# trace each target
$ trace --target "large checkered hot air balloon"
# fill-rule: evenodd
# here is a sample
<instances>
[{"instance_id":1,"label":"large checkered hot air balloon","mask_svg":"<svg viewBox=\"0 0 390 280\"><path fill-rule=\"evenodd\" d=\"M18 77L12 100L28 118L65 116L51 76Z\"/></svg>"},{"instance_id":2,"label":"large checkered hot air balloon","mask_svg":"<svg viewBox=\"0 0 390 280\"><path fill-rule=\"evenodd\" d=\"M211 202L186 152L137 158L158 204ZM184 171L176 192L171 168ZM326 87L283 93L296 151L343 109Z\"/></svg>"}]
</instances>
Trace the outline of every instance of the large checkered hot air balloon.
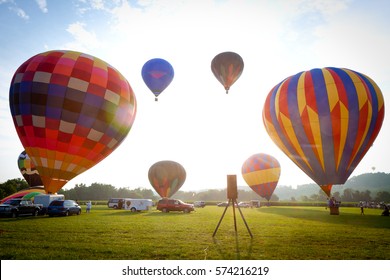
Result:
<instances>
[{"instance_id":1,"label":"large checkered hot air balloon","mask_svg":"<svg viewBox=\"0 0 390 280\"><path fill-rule=\"evenodd\" d=\"M280 163L273 157L267 154L262 153L258 153L251 156L243 163L242 168L242 175L245 181L252 190L262 197L269 201L278 183L281 171Z\"/></svg>"},{"instance_id":2,"label":"large checkered hot air balloon","mask_svg":"<svg viewBox=\"0 0 390 280\"><path fill-rule=\"evenodd\" d=\"M333 184L344 184L359 163L372 145L381 128L384 116L384 101L382 93L376 83L365 75L348 69L328 67L320 69L314 69L296 74L286 79L274 87L267 96L263 111L263 120L266 129L271 138L276 144L290 159L322 188L329 197Z\"/></svg>"},{"instance_id":3,"label":"large checkered hot air balloon","mask_svg":"<svg viewBox=\"0 0 390 280\"><path fill-rule=\"evenodd\" d=\"M117 70L107 63L93 56L83 53L71 51L55 50L35 55L22 64L16 71L11 82L9 100L11 112L16 130L25 150L32 160L39 173L47 193L55 193L60 189L70 180L98 163L110 154L120 145L131 129L136 113L136 99L130 84Z\"/></svg>"},{"instance_id":4,"label":"large checkered hot air balloon","mask_svg":"<svg viewBox=\"0 0 390 280\"><path fill-rule=\"evenodd\" d=\"M165 160L154 163L150 168L148 172L148 177L150 183L159 195L164 198L164 197L168 198L178 191L185 181L186 177L186 172L183 166L177 162L169 160Z\"/></svg>"}]
</instances>

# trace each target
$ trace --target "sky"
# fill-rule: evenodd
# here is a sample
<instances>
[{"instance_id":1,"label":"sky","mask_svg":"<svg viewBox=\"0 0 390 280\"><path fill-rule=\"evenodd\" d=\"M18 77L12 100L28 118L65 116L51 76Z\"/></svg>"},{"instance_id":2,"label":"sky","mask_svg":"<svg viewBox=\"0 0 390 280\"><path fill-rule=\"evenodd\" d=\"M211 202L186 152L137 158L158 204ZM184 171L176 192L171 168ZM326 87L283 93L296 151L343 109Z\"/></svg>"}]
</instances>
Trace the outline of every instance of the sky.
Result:
<instances>
[{"instance_id":1,"label":"sky","mask_svg":"<svg viewBox=\"0 0 390 280\"><path fill-rule=\"evenodd\" d=\"M187 178L181 190L190 191L226 187L226 174L236 174L238 185L247 186L241 175L241 166L246 159L256 153L266 153L275 157L281 164L280 185L295 186L314 182L289 159L272 141L265 130L262 119L263 104L268 93L277 84L288 77L302 71L330 66L348 68L367 75L373 79L381 89L386 103L390 89L390 20L388 14L390 2L386 0L361 1L357 0L268 0L203 0L199 1L143 0L135 1L73 0L69 1L47 0L0 0L0 182L22 177L17 165L17 158L24 149L14 127L9 107L9 87L13 74L22 63L36 54L50 50L73 50L87 53L108 62L127 78L137 98L138 111L131 131L119 147L103 161L68 182L63 189L73 188L77 183L89 185L95 182L112 185L119 188L152 188L148 180L148 168L159 160L175 160L186 168ZM389 122L386 114L381 131L373 145L350 177L372 171L390 173L388 144L390 140ZM158 103L143 81L140 71L145 62L153 58L162 58L170 62L176 72L172 84L160 95ZM215 55L226 51L236 52L243 58L245 66L242 75L226 94L223 87L212 74L210 64Z\"/></svg>"}]
</instances>

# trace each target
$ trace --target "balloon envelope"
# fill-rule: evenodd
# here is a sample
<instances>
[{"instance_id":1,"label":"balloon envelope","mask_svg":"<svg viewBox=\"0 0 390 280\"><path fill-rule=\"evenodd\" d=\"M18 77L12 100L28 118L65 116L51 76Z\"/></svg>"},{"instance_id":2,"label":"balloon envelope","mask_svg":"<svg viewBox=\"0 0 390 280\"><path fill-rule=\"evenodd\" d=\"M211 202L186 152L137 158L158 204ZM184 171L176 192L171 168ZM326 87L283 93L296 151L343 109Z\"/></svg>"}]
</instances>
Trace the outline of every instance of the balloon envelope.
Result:
<instances>
[{"instance_id":1,"label":"balloon envelope","mask_svg":"<svg viewBox=\"0 0 390 280\"><path fill-rule=\"evenodd\" d=\"M27 195L31 193L35 193L38 192L42 194L44 194L46 193L43 187L42 188L36 187L32 188L30 188L21 190L4 198L0 201L0 203L4 203L9 200L11 199L22 198Z\"/></svg>"},{"instance_id":2,"label":"balloon envelope","mask_svg":"<svg viewBox=\"0 0 390 280\"><path fill-rule=\"evenodd\" d=\"M319 185L330 197L331 187L335 184L344 184L350 175L372 145L380 130L384 116L384 101L382 93L374 81L365 75L348 69L327 67L329 68L315 69L299 73L286 79L274 87L267 96L263 111L263 120L266 129L271 138L282 151L301 169Z\"/></svg>"},{"instance_id":3,"label":"balloon envelope","mask_svg":"<svg viewBox=\"0 0 390 280\"><path fill-rule=\"evenodd\" d=\"M273 157L269 155L261 153L253 155L247 159L244 163L242 167L242 175L244 179L251 189L261 196L269 201L277 185L280 175L281 170L279 162Z\"/></svg>"},{"instance_id":4,"label":"balloon envelope","mask_svg":"<svg viewBox=\"0 0 390 280\"><path fill-rule=\"evenodd\" d=\"M25 151L24 151L19 155L18 160L18 165L19 169L25 180L26 180L30 187L43 186L43 183L37 170L34 164Z\"/></svg>"},{"instance_id":5,"label":"balloon envelope","mask_svg":"<svg viewBox=\"0 0 390 280\"><path fill-rule=\"evenodd\" d=\"M33 198L38 195L42 194L41 192L33 191L35 192L31 192L23 196L22 199L27 200L29 200Z\"/></svg>"},{"instance_id":6,"label":"balloon envelope","mask_svg":"<svg viewBox=\"0 0 390 280\"><path fill-rule=\"evenodd\" d=\"M158 194L162 197L170 197L179 190L184 183L186 178L186 172L182 165L174 161L170 161L161 161L157 162L150 167L148 174L149 181Z\"/></svg>"},{"instance_id":7,"label":"balloon envelope","mask_svg":"<svg viewBox=\"0 0 390 280\"><path fill-rule=\"evenodd\" d=\"M157 101L158 96L167 88L173 79L174 75L174 70L170 63L163 59L159 58L155 58L146 62L142 68L142 77L144 81L147 86L155 96Z\"/></svg>"},{"instance_id":8,"label":"balloon envelope","mask_svg":"<svg viewBox=\"0 0 390 280\"><path fill-rule=\"evenodd\" d=\"M224 52L215 56L211 63L211 69L214 75L217 79L224 87L227 93L231 87L241 75L244 67L244 63L242 57L236 53L232 52Z\"/></svg>"},{"instance_id":9,"label":"balloon envelope","mask_svg":"<svg viewBox=\"0 0 390 280\"><path fill-rule=\"evenodd\" d=\"M127 80L115 69L104 61L87 54L71 51L50 51L34 56L22 64L15 73L11 82L9 99L11 112L16 130L27 153L34 163L41 177L46 192L55 193L65 185L71 179L95 165L102 160L118 147L130 130L136 114L136 101L135 96Z\"/></svg>"}]
</instances>

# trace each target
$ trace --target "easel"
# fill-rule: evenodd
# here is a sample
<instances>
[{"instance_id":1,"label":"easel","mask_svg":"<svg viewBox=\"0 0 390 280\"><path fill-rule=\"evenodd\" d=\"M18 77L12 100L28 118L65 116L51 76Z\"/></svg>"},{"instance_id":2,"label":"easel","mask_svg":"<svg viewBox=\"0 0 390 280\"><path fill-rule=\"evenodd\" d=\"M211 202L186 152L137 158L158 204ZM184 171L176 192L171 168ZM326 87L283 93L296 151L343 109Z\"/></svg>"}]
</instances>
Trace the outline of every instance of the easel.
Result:
<instances>
[{"instance_id":1,"label":"easel","mask_svg":"<svg viewBox=\"0 0 390 280\"><path fill-rule=\"evenodd\" d=\"M215 236L218 229L221 223L230 204L232 204L233 208L234 225L236 236L237 234L237 226L235 209L236 205L238 209L250 236L253 238L253 236L250 230L241 210L237 202L238 193L237 190L237 186L236 175L227 175L227 184L228 182L227 190L227 194L228 202L216 228L213 234L213 238Z\"/></svg>"}]
</instances>

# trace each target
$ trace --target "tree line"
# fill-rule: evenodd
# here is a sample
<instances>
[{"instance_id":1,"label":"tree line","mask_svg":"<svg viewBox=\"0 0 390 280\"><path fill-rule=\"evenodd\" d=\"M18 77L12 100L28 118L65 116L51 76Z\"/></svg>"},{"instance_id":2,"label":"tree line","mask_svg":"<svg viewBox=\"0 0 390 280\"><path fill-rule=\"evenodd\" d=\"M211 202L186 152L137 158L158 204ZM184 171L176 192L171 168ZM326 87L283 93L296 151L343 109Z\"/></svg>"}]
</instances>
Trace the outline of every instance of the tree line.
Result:
<instances>
[{"instance_id":1,"label":"tree line","mask_svg":"<svg viewBox=\"0 0 390 280\"><path fill-rule=\"evenodd\" d=\"M117 188L109 184L94 183L88 186L84 184L76 184L75 187L67 190L61 189L58 193L64 194L67 199L80 200L107 200L110 198L140 198L151 199L155 201L159 199L159 195L150 188L145 188L139 187L134 189L126 188ZM285 186L277 187L270 201L301 201L305 202L316 201L326 201L327 195L314 184L312 185L303 185L295 189ZM383 202L390 202L390 192L386 190L382 190L375 192L368 190L358 190L350 188L344 188L332 193L336 200L346 202L372 201ZM211 189L198 192L180 190L172 197L187 201L227 201L227 195L226 189ZM18 178L9 180L4 183L0 184L0 197L3 198L23 189L28 188L27 182L23 179ZM266 201L254 192L248 187L245 189L239 187L238 194L238 201L244 201L257 200ZM306 193L301 191L306 189ZM283 195L283 198L278 197Z\"/></svg>"}]
</instances>

